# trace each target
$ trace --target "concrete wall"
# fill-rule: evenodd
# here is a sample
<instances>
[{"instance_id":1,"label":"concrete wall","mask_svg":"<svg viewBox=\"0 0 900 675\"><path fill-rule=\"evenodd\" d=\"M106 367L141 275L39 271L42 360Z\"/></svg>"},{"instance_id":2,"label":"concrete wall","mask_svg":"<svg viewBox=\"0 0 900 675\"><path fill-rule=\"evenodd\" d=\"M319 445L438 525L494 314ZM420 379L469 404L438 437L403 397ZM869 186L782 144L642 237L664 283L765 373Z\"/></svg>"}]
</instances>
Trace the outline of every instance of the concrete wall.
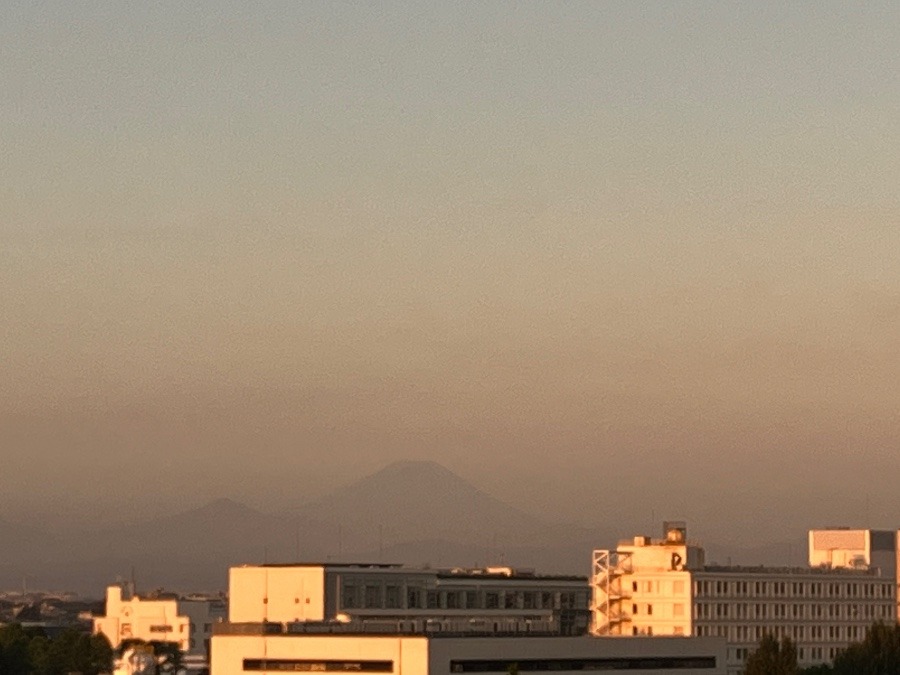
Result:
<instances>
[{"instance_id":1,"label":"concrete wall","mask_svg":"<svg viewBox=\"0 0 900 675\"><path fill-rule=\"evenodd\" d=\"M135 638L147 641L155 640L178 643L183 652L191 652L190 635L190 618L179 614L177 601L173 599L156 600L137 597L126 600L122 599L122 589L117 586L112 586L107 589L106 616L94 618L94 633L103 633L114 647L118 646L124 639Z\"/></svg>"},{"instance_id":2,"label":"concrete wall","mask_svg":"<svg viewBox=\"0 0 900 675\"><path fill-rule=\"evenodd\" d=\"M288 635L268 636L217 635L212 638L212 650L211 675L247 675L252 672L244 669L244 659L299 660L314 662L337 661L392 661L392 669L383 675L428 675L428 640L424 637L394 637L354 635L342 636L294 636Z\"/></svg>"},{"instance_id":3,"label":"concrete wall","mask_svg":"<svg viewBox=\"0 0 900 675\"><path fill-rule=\"evenodd\" d=\"M230 568L229 595L229 620L236 623L269 622L321 621L327 618L325 612L325 569L321 566L246 566Z\"/></svg>"},{"instance_id":4,"label":"concrete wall","mask_svg":"<svg viewBox=\"0 0 900 675\"><path fill-rule=\"evenodd\" d=\"M452 675L454 661L501 661L500 675L505 675L508 663L518 663L525 660L596 659L642 659L704 657L713 659L713 666L708 668L636 668L633 662L620 667L611 666L603 672L626 672L632 675L660 675L667 672L680 675L725 675L725 640L688 638L536 638L532 637L440 638L353 635L337 636L281 635L275 636L217 635L213 637L212 675L247 675L243 660L299 660L322 663L326 661L390 661L391 665L384 675ZM560 675L577 671L555 670Z\"/></svg>"}]
</instances>

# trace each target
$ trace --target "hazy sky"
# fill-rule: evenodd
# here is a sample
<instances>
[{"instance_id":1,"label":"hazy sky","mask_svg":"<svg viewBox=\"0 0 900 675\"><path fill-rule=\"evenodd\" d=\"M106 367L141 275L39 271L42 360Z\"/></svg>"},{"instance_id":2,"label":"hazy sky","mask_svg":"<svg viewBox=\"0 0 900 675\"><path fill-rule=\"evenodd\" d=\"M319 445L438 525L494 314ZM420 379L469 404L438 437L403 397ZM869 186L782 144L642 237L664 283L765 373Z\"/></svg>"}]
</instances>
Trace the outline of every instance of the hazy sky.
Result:
<instances>
[{"instance_id":1,"label":"hazy sky","mask_svg":"<svg viewBox=\"0 0 900 675\"><path fill-rule=\"evenodd\" d=\"M7 514L136 500L166 509L227 495L265 508L299 500L403 458L434 459L515 506L553 517L647 529L663 517L688 517L694 531L761 539L825 523L900 527L896 483L900 462L900 7L896 2L251 3L221 0L204 3L5 2L0 5L0 507Z\"/></svg>"}]
</instances>

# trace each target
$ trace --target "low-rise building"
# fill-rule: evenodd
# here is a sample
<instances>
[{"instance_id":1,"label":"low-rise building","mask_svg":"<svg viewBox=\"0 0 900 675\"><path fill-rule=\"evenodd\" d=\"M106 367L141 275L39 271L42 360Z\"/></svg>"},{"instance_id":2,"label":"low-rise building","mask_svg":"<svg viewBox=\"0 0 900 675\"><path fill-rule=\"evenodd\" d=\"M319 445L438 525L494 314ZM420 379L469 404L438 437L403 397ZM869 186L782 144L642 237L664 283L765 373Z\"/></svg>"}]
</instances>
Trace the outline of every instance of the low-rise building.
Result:
<instances>
[{"instance_id":1,"label":"low-rise building","mask_svg":"<svg viewBox=\"0 0 900 675\"><path fill-rule=\"evenodd\" d=\"M225 619L227 607L221 599L195 596L191 597L160 593L142 596L135 593L129 585L115 585L107 587L105 615L94 618L93 632L105 635L115 649L126 640L133 639L149 642L153 641L175 643L183 653L185 664L193 669L202 669L208 665L210 644L214 624Z\"/></svg>"},{"instance_id":2,"label":"low-rise building","mask_svg":"<svg viewBox=\"0 0 900 675\"><path fill-rule=\"evenodd\" d=\"M620 543L615 551L601 550L593 552L593 609L592 632L599 636L648 636L652 635L717 636L728 640L728 673L741 673L744 661L765 633L791 638L796 645L801 666L830 662L841 648L864 638L867 627L876 621L897 621L896 562L882 563L888 570L850 555L853 564L845 566L775 567L707 566L703 548L687 541L684 523L667 523L663 540L640 536ZM811 550L810 561L820 559ZM811 535L810 542L822 540Z\"/></svg>"},{"instance_id":3,"label":"low-rise building","mask_svg":"<svg viewBox=\"0 0 900 675\"><path fill-rule=\"evenodd\" d=\"M230 569L229 620L234 623L289 623L305 621L431 619L439 622L464 618L498 631L524 623L563 635L581 635L587 632L590 620L590 589L587 577L538 575L533 572L503 567L479 569L460 568L448 569L411 568L399 565L310 563L304 564L239 566Z\"/></svg>"},{"instance_id":4,"label":"low-rise building","mask_svg":"<svg viewBox=\"0 0 900 675\"><path fill-rule=\"evenodd\" d=\"M494 673L498 675L541 671L565 675L591 670L632 675L725 675L725 641L717 638L654 638L639 640L622 640L607 638L496 634L468 631L433 631L422 625L397 626L392 634L384 625L374 631L346 625L305 622L288 626L269 624L218 624L212 643L212 675L246 675L250 673L317 671L419 675L452 675L458 673Z\"/></svg>"}]
</instances>

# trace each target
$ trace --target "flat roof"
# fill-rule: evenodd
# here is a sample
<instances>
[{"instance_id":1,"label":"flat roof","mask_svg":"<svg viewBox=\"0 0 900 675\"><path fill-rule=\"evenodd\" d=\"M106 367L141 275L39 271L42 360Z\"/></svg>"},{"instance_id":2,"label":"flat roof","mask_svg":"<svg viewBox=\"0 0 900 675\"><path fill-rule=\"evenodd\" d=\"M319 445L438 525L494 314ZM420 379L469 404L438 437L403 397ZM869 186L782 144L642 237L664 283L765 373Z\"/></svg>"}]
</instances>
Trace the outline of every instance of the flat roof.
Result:
<instances>
[{"instance_id":1,"label":"flat roof","mask_svg":"<svg viewBox=\"0 0 900 675\"><path fill-rule=\"evenodd\" d=\"M572 575L538 574L530 570L526 571L508 567L505 571L481 568L445 568L413 567L398 563L339 562L294 562L290 563L239 564L238 568L317 568L351 570L379 570L433 575L442 579L488 579L494 581L526 581L530 580L549 581L573 581L588 582L588 576Z\"/></svg>"},{"instance_id":2,"label":"flat roof","mask_svg":"<svg viewBox=\"0 0 900 675\"><path fill-rule=\"evenodd\" d=\"M306 567L328 567L376 569L396 569L405 567L400 563L382 563L360 562L304 562L245 564L237 567L253 568L251 567L277 568Z\"/></svg>"},{"instance_id":3,"label":"flat roof","mask_svg":"<svg viewBox=\"0 0 900 675\"><path fill-rule=\"evenodd\" d=\"M519 626L506 626L504 630L493 630L485 627L486 619L464 627L461 622L449 628L441 626L441 620L424 618L416 620L409 620L362 622L295 622L287 624L275 623L238 623L222 622L213 624L213 635L236 635L297 636L303 635L314 636L387 636L468 637L573 637L561 634L555 626L544 625L540 622Z\"/></svg>"}]
</instances>

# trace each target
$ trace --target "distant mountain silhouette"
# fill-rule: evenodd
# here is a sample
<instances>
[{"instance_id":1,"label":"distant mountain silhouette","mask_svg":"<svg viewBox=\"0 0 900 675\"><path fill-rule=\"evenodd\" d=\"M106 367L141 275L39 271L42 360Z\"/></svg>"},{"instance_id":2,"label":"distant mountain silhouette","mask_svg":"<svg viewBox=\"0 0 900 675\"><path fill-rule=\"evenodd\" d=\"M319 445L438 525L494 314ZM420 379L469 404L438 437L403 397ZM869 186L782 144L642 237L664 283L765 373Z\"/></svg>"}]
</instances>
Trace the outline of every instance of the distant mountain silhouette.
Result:
<instances>
[{"instance_id":1,"label":"distant mountain silhouette","mask_svg":"<svg viewBox=\"0 0 900 675\"><path fill-rule=\"evenodd\" d=\"M106 585L135 573L142 588L162 586L184 590L215 590L225 588L229 566L246 563L302 561L378 561L441 566L508 565L534 567L541 572L586 574L592 550L601 534L577 526L548 524L485 493L436 462L400 461L316 500L276 514L266 514L230 499L220 499L180 513L138 521L90 532L75 532L55 537L0 521L0 540L15 543L0 556L0 585L17 585L17 577L25 567L40 586L70 589L100 598Z\"/></svg>"},{"instance_id":2,"label":"distant mountain silhouette","mask_svg":"<svg viewBox=\"0 0 900 675\"><path fill-rule=\"evenodd\" d=\"M547 533L548 525L536 517L514 508L485 493L439 464L426 461L404 461L394 463L375 473L313 501L291 509L285 514L302 521L318 523L341 530L343 550L364 550L424 539L455 541L494 550L515 542L523 542Z\"/></svg>"},{"instance_id":3,"label":"distant mountain silhouette","mask_svg":"<svg viewBox=\"0 0 900 675\"><path fill-rule=\"evenodd\" d=\"M211 565L224 558L230 561L241 557L245 560L262 561L267 555L270 548L273 555L277 552L283 557L287 548L295 546L295 529L292 523L280 517L262 513L245 505L230 499L218 499L200 507L176 514L127 524L77 537L76 548L103 552L111 556L133 559L164 555L182 558L205 558Z\"/></svg>"}]
</instances>

